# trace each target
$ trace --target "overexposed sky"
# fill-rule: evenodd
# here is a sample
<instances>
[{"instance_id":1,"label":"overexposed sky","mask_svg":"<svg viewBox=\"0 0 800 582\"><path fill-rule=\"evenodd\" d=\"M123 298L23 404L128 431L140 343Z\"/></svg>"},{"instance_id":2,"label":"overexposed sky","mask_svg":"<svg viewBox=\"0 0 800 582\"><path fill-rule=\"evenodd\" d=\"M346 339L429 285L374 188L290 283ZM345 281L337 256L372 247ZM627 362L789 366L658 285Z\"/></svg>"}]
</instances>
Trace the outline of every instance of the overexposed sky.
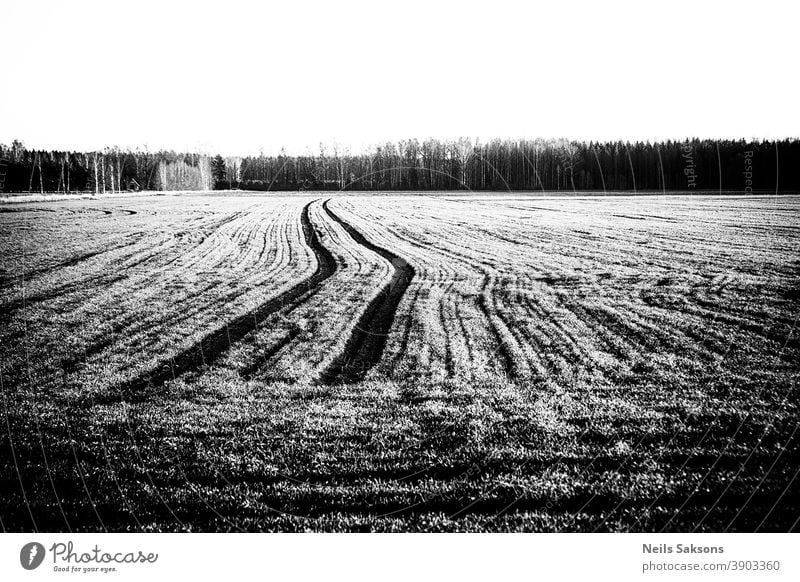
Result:
<instances>
[{"instance_id":1,"label":"overexposed sky","mask_svg":"<svg viewBox=\"0 0 800 582\"><path fill-rule=\"evenodd\" d=\"M565 2L309 1L218 1L0 0L0 47L7 58L0 65L0 143L19 138L32 147L92 149L114 145L216 151L228 154L275 153L284 145L291 154L334 141L356 149L385 140L432 137L550 137L647 140L690 137L799 137L797 11L790 2Z\"/></svg>"}]
</instances>

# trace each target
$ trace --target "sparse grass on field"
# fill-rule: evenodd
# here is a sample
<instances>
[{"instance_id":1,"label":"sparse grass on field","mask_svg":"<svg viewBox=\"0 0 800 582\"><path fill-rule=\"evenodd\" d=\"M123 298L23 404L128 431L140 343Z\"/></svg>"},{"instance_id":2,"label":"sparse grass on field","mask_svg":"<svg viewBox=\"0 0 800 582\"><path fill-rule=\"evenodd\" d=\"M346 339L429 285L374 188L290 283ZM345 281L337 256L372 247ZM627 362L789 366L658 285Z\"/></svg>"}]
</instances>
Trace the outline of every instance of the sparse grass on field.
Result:
<instances>
[{"instance_id":1,"label":"sparse grass on field","mask_svg":"<svg viewBox=\"0 0 800 582\"><path fill-rule=\"evenodd\" d=\"M6 427L0 444L0 517L3 528L63 530L582 531L790 530L800 515L798 408L798 197L665 197L592 199L513 196L428 196L334 197L329 206L368 240L408 261L416 272L395 313L380 361L356 383L324 382L323 374L349 344L357 320L391 278L392 264L357 241L321 208L322 196L136 198L20 205L0 216L2 267L0 274L2 406ZM255 323L253 332L191 360L179 378L134 390L134 381L203 346L209 336L312 276L320 261L304 236L301 214L308 203L308 219L337 266Z\"/></svg>"}]
</instances>

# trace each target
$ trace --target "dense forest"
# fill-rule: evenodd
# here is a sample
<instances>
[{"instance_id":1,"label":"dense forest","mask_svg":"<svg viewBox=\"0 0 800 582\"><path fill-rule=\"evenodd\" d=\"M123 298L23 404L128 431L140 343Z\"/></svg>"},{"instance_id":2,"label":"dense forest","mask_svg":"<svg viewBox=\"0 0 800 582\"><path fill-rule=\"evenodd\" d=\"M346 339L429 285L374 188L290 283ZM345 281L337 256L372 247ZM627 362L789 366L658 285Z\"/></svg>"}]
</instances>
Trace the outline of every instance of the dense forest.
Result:
<instances>
[{"instance_id":1,"label":"dense forest","mask_svg":"<svg viewBox=\"0 0 800 582\"><path fill-rule=\"evenodd\" d=\"M369 151L353 153L339 146L320 146L319 152L297 155L227 157L165 151L133 151L114 148L92 152L44 151L26 148L20 141L0 146L0 192L89 192L102 193L122 191L239 189L268 191L305 190L467 190L484 191L527 190L671 190L800 191L800 140L738 141L691 140L654 143L589 143L561 140L495 140L484 143L467 139L447 141L414 139L376 146Z\"/></svg>"}]
</instances>

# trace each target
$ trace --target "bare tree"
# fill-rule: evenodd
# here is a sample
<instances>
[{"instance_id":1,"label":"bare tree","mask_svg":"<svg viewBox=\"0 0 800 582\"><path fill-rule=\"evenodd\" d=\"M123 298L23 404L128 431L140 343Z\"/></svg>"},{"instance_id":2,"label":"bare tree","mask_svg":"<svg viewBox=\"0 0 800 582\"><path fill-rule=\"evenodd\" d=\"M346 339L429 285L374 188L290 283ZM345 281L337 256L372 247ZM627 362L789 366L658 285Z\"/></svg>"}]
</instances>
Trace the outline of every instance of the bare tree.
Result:
<instances>
[{"instance_id":1,"label":"bare tree","mask_svg":"<svg viewBox=\"0 0 800 582\"><path fill-rule=\"evenodd\" d=\"M452 144L452 151L458 163L460 175L459 179L462 187L468 188L468 177L467 175L468 163L473 153L473 146L470 139L462 137Z\"/></svg>"},{"instance_id":2,"label":"bare tree","mask_svg":"<svg viewBox=\"0 0 800 582\"><path fill-rule=\"evenodd\" d=\"M98 167L97 152L95 152L93 157L94 165L94 172L95 190L95 194L99 194L99 188Z\"/></svg>"}]
</instances>

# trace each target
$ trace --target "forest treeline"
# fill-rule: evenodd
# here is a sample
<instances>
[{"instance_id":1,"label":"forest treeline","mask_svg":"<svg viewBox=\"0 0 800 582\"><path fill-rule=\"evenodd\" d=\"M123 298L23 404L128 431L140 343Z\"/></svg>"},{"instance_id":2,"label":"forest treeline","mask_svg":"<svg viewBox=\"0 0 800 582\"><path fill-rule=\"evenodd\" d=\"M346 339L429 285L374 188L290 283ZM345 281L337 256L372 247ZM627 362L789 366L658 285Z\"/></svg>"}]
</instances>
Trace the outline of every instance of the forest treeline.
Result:
<instances>
[{"instance_id":1,"label":"forest treeline","mask_svg":"<svg viewBox=\"0 0 800 582\"><path fill-rule=\"evenodd\" d=\"M234 189L274 191L301 190L459 190L492 191L521 190L702 190L706 189L800 191L800 141L793 139L775 141L695 140L652 143L594 142L587 143L563 140L495 140L483 143L463 138L456 140L410 140L383 144L364 152L353 153L339 146L321 146L317 152L298 155L227 157L169 151L142 151L113 148L92 152L46 151L26 148L20 141L0 146L0 189L4 192L107 192L149 190L193 190Z\"/></svg>"}]
</instances>

